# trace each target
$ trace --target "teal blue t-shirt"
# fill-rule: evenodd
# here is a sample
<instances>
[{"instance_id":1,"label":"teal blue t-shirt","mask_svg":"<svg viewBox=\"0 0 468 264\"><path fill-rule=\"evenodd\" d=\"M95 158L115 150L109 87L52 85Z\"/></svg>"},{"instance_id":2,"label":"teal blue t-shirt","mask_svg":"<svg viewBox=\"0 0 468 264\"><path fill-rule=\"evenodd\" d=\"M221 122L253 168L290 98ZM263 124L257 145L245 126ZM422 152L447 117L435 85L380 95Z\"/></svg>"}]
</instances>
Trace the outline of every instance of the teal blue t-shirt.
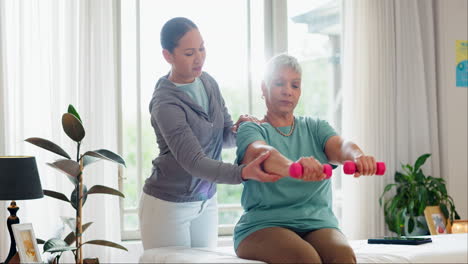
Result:
<instances>
[{"instance_id":1,"label":"teal blue t-shirt","mask_svg":"<svg viewBox=\"0 0 468 264\"><path fill-rule=\"evenodd\" d=\"M183 91L191 97L193 101L200 105L204 110L207 114L209 110L209 102L205 88L202 81L201 82L200 78L195 78L195 80L191 83L186 84L182 84L174 83L177 87Z\"/></svg>"},{"instance_id":2,"label":"teal blue t-shirt","mask_svg":"<svg viewBox=\"0 0 468 264\"><path fill-rule=\"evenodd\" d=\"M276 182L269 182L265 183L252 180L245 181L241 201L244 211L234 230L234 245L236 250L242 240L255 231L268 227L285 227L297 232L305 232L325 228L338 228L338 222L332 210L332 187L331 180L326 180L315 182L307 182L289 177L285 177ZM286 157L294 162L303 157L312 156L323 164L328 162L324 149L327 141L330 137L337 135L333 128L326 121L307 117L295 117L295 129L289 137L282 136L268 123L258 124L246 122L239 127L237 137L237 158L238 162L242 160L248 145L255 141L264 141L269 145L275 148ZM278 128L285 134L289 133L291 126Z\"/></svg>"}]
</instances>

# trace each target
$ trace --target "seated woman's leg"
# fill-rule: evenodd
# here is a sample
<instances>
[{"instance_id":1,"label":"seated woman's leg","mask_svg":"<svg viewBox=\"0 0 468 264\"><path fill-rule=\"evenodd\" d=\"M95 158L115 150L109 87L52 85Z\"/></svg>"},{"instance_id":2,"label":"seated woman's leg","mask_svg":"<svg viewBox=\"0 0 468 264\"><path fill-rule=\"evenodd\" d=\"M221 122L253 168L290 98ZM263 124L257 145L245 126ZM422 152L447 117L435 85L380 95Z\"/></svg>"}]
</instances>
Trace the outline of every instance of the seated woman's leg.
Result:
<instances>
[{"instance_id":1,"label":"seated woman's leg","mask_svg":"<svg viewBox=\"0 0 468 264\"><path fill-rule=\"evenodd\" d=\"M321 257L322 262L327 263L356 263L356 257L353 250L349 244L345 236L339 231L335 229L331 228L325 228L308 233L304 238L308 242L312 245Z\"/></svg>"},{"instance_id":2,"label":"seated woman's leg","mask_svg":"<svg viewBox=\"0 0 468 264\"><path fill-rule=\"evenodd\" d=\"M257 260L263 261L269 263L321 263L320 257L315 249L306 241L297 234L289 229L278 227L269 227L257 231L251 234L242 241L237 248L236 253L239 257L246 259Z\"/></svg>"}]
</instances>

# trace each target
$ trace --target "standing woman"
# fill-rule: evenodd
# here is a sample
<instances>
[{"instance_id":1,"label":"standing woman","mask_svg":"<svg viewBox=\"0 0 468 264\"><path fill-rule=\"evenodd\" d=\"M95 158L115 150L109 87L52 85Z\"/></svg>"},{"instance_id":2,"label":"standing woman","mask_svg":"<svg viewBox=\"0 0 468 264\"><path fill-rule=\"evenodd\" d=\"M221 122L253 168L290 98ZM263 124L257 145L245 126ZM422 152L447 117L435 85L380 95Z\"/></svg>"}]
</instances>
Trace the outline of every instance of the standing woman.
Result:
<instances>
[{"instance_id":1,"label":"standing woman","mask_svg":"<svg viewBox=\"0 0 468 264\"><path fill-rule=\"evenodd\" d=\"M269 155L268 151L245 166L221 162L221 148L235 147L237 126L243 121L257 121L252 117L244 115L234 124L224 102L217 83L211 76L202 70L206 54L202 37L196 25L188 19L180 17L167 21L163 27L160 36L164 58L171 66L171 71L157 82L149 108L151 115L151 122L156 134L159 151L159 156L153 160L153 168L151 176L146 180L140 202L139 215L141 235L144 249L169 246L214 247L217 241L218 216L216 190L216 183L237 184L249 179L265 182L277 181L281 176L265 173L260 166Z\"/></svg>"}]
</instances>

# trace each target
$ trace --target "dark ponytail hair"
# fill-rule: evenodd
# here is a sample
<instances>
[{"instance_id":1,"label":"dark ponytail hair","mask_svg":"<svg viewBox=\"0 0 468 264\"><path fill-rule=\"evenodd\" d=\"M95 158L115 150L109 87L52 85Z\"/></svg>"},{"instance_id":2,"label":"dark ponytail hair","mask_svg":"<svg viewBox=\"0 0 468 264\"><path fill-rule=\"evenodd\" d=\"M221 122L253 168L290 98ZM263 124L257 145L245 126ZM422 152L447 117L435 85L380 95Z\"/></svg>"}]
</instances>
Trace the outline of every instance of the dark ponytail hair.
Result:
<instances>
[{"instance_id":1,"label":"dark ponytail hair","mask_svg":"<svg viewBox=\"0 0 468 264\"><path fill-rule=\"evenodd\" d=\"M189 31L193 29L198 29L196 25L190 20L186 18L182 17L177 17L171 19L165 23L161 30L160 37L161 45L163 49L167 49L172 54L175 47L176 48L180 39Z\"/></svg>"}]
</instances>

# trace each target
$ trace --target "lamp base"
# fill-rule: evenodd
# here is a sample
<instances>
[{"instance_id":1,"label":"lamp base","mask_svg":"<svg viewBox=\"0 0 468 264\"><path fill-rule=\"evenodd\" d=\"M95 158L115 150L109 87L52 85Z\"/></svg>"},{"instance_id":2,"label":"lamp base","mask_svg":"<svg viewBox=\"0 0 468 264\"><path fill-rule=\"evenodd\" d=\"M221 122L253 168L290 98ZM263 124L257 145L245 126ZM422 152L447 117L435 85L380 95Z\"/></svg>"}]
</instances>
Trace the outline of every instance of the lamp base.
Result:
<instances>
[{"instance_id":1,"label":"lamp base","mask_svg":"<svg viewBox=\"0 0 468 264\"><path fill-rule=\"evenodd\" d=\"M10 237L11 244L9 253L4 263L4 264L8 264L15 255L17 253L16 246L16 242L13 234L12 225L20 223L19 219L16 214L19 209L20 208L16 206L16 202L14 201L13 200L8 208L9 213L10 211L10 215L7 220L7 225Z\"/></svg>"},{"instance_id":2,"label":"lamp base","mask_svg":"<svg viewBox=\"0 0 468 264\"><path fill-rule=\"evenodd\" d=\"M22 263L20 261L19 254L17 253L12 257L14 258L10 259L8 264L18 264ZM0 264L5 264L7 263L0 262Z\"/></svg>"}]
</instances>

